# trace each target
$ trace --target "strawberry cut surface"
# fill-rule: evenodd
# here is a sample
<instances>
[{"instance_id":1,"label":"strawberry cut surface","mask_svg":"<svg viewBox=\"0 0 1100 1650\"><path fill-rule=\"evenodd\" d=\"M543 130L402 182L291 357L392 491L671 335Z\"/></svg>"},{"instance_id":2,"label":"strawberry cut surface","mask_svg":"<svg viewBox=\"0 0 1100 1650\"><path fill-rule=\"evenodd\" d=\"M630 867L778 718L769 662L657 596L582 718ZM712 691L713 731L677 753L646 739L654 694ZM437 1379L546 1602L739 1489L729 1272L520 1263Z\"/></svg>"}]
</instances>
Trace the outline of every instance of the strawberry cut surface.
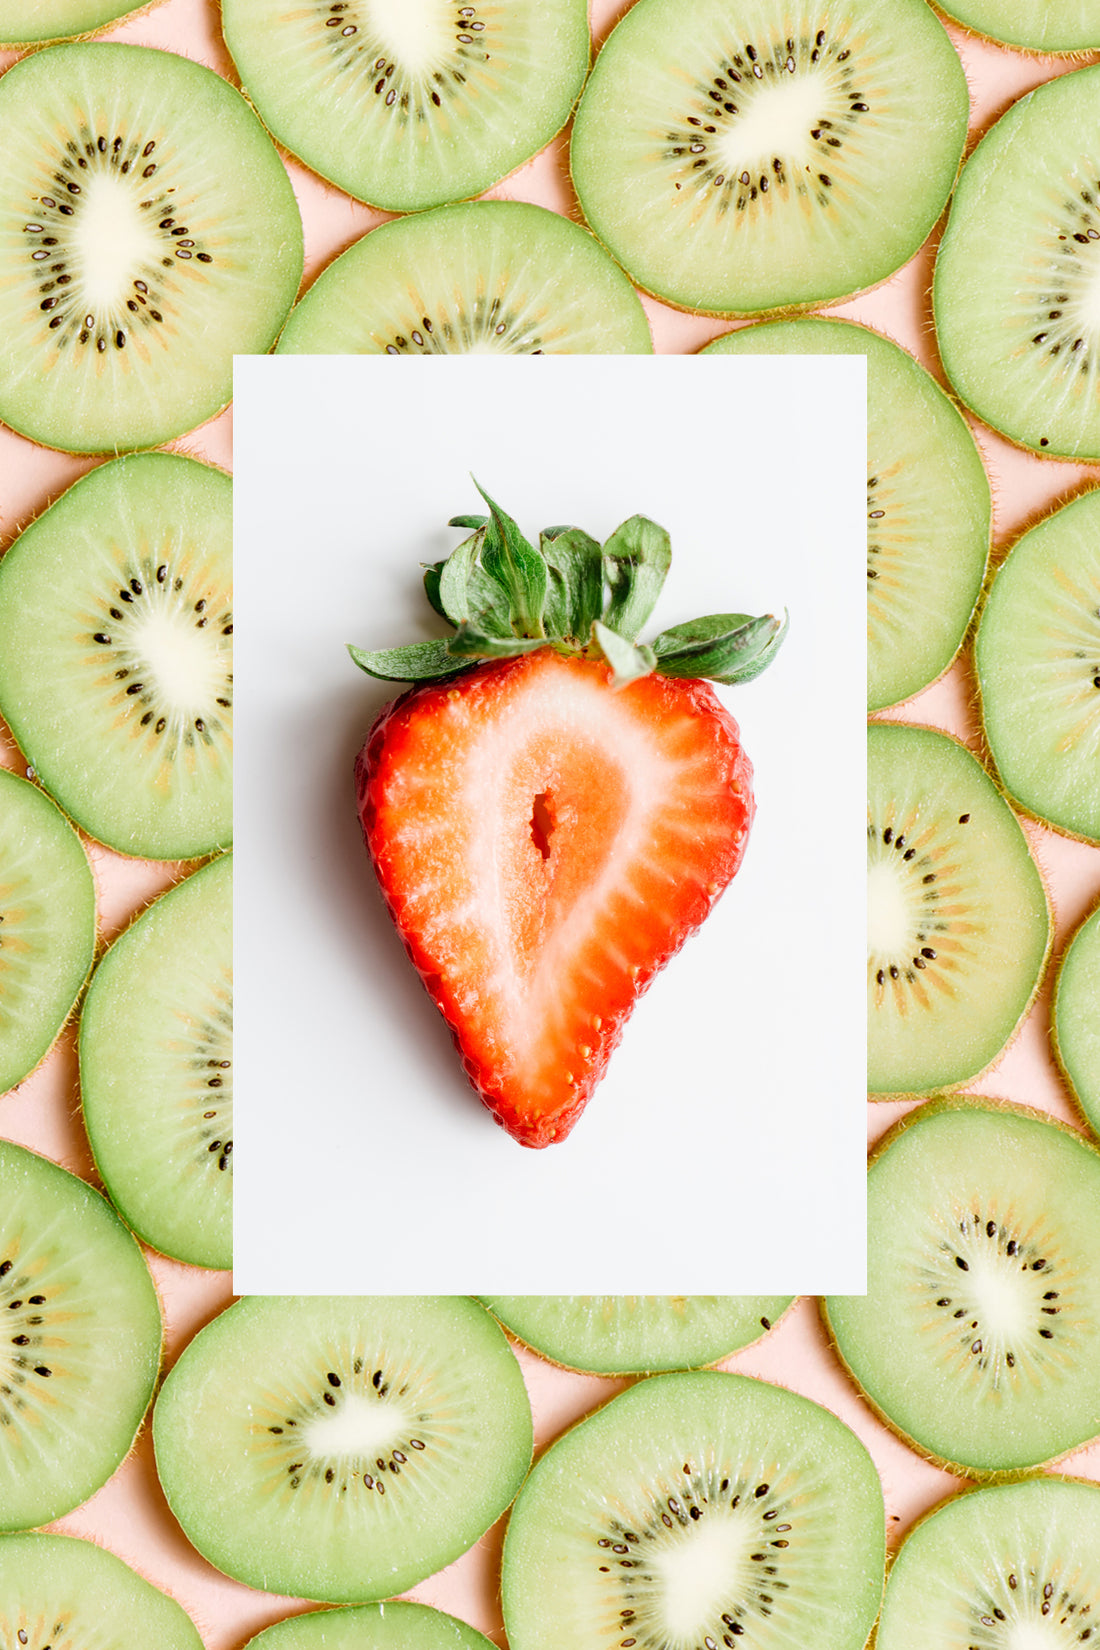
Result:
<instances>
[{"instance_id":1,"label":"strawberry cut surface","mask_svg":"<svg viewBox=\"0 0 1100 1650\"><path fill-rule=\"evenodd\" d=\"M356 785L364 834L386 901L407 951L450 1028L472 1084L496 1118L520 1143L539 1148L566 1137L598 1082L638 995L706 916L741 864L754 809L750 767L733 720L705 681L649 675L613 690L608 665L546 648L406 692L380 715L356 764Z\"/></svg>"}]
</instances>

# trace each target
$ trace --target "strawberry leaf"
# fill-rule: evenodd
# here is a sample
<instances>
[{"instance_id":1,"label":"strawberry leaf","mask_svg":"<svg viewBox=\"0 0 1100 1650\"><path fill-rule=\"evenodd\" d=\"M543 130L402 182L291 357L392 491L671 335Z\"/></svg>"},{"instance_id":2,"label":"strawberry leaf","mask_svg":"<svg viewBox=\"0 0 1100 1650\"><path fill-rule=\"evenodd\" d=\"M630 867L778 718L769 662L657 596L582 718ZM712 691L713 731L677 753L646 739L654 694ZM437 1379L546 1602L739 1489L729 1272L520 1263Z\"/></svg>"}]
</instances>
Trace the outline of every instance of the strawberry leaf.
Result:
<instances>
[{"instance_id":1,"label":"strawberry leaf","mask_svg":"<svg viewBox=\"0 0 1100 1650\"><path fill-rule=\"evenodd\" d=\"M450 518L448 525L470 530L475 530L488 524L490 518L484 515L464 514Z\"/></svg>"},{"instance_id":2,"label":"strawberry leaf","mask_svg":"<svg viewBox=\"0 0 1100 1650\"><path fill-rule=\"evenodd\" d=\"M522 534L513 519L505 514L474 480L491 511L491 520L484 530L485 537L481 552L481 562L486 573L498 583L508 600L512 617L512 628L518 636L533 638L543 636L542 615L546 595L547 577L546 565L539 553Z\"/></svg>"},{"instance_id":3,"label":"strawberry leaf","mask_svg":"<svg viewBox=\"0 0 1100 1650\"><path fill-rule=\"evenodd\" d=\"M761 673L771 661L785 636L788 625L787 615L781 621L770 615L755 617L739 613L713 615L687 622L661 633L652 644L657 660L657 673L668 677L705 678L729 685L746 683Z\"/></svg>"},{"instance_id":4,"label":"strawberry leaf","mask_svg":"<svg viewBox=\"0 0 1100 1650\"><path fill-rule=\"evenodd\" d=\"M543 618L544 628L548 636L572 641L579 646L585 645L590 635L592 623L600 615L603 596L601 550L597 541L578 527L545 528L540 538L540 552L547 567L547 585Z\"/></svg>"},{"instance_id":5,"label":"strawberry leaf","mask_svg":"<svg viewBox=\"0 0 1100 1650\"><path fill-rule=\"evenodd\" d=\"M423 582L428 601L437 614L446 619L451 617L443 604L440 592L440 587L442 571L446 564L444 560L431 564L423 564Z\"/></svg>"},{"instance_id":6,"label":"strawberry leaf","mask_svg":"<svg viewBox=\"0 0 1100 1650\"><path fill-rule=\"evenodd\" d=\"M458 658L464 663L472 659L495 659L515 657L548 646L545 638L523 638L512 635L508 636L490 635L470 624L464 622L446 644L451 658Z\"/></svg>"},{"instance_id":7,"label":"strawberry leaf","mask_svg":"<svg viewBox=\"0 0 1100 1650\"><path fill-rule=\"evenodd\" d=\"M448 639L437 639L405 647L373 651L366 651L347 643L350 658L367 674L383 680L408 681L431 679L451 674L466 667L467 661L450 654Z\"/></svg>"},{"instance_id":8,"label":"strawberry leaf","mask_svg":"<svg viewBox=\"0 0 1100 1650\"><path fill-rule=\"evenodd\" d=\"M671 547L668 532L643 516L634 516L619 526L603 546L603 575L609 592L602 616L605 625L633 643L648 619L659 596L671 563Z\"/></svg>"},{"instance_id":9,"label":"strawberry leaf","mask_svg":"<svg viewBox=\"0 0 1100 1650\"><path fill-rule=\"evenodd\" d=\"M593 624L592 631L593 638L607 662L611 665L613 672L611 686L617 689L651 673L655 669L656 657L651 647L634 644L596 619Z\"/></svg>"},{"instance_id":10,"label":"strawberry leaf","mask_svg":"<svg viewBox=\"0 0 1100 1650\"><path fill-rule=\"evenodd\" d=\"M444 564L440 576L440 600L447 617L456 627L469 620L475 620L478 628L488 633L504 636L512 635L511 612L506 594L495 579L484 570L481 559L488 529L481 527L460 544Z\"/></svg>"}]
</instances>

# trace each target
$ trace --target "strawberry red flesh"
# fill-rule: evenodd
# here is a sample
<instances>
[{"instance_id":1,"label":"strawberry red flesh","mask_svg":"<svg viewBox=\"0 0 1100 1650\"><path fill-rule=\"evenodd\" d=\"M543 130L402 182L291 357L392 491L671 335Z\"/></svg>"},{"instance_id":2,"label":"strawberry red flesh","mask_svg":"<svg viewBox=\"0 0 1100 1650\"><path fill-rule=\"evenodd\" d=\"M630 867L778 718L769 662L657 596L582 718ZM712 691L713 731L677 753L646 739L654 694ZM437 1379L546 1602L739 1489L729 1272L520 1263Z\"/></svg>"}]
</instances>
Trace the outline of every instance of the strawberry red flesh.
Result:
<instances>
[{"instance_id":1,"label":"strawberry red flesh","mask_svg":"<svg viewBox=\"0 0 1100 1650\"><path fill-rule=\"evenodd\" d=\"M542 1147L567 1136L602 1075L638 995L706 916L741 864L753 812L750 768L735 723L706 682L649 675L613 690L608 665L546 648L406 692L379 717L356 764L357 793L364 832L382 890L407 951L451 1030L470 1080L498 1121L523 1145Z\"/></svg>"}]
</instances>

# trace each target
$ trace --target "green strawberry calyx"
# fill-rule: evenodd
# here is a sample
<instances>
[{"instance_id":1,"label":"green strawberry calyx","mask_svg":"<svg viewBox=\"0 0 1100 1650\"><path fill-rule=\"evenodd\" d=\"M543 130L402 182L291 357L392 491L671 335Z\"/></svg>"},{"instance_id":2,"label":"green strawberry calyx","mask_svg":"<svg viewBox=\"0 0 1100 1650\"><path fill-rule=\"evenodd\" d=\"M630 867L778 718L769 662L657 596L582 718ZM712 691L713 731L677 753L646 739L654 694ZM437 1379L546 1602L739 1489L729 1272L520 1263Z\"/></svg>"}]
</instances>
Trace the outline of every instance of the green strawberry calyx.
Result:
<instances>
[{"instance_id":1,"label":"green strawberry calyx","mask_svg":"<svg viewBox=\"0 0 1100 1650\"><path fill-rule=\"evenodd\" d=\"M425 592L434 610L455 628L452 635L403 647L370 651L347 645L353 661L369 675L389 681L427 681L444 678L488 660L510 658L542 648L604 661L612 667L612 686L618 688L652 672L669 677L706 678L727 685L749 682L771 662L787 631L788 618L730 613L710 615L665 630L647 644L638 639L653 610L672 561L669 533L646 517L633 516L619 526L602 546L579 527L555 526L542 530L537 549L475 481L491 514L455 516L448 525L471 530L449 557L424 568Z\"/></svg>"}]
</instances>

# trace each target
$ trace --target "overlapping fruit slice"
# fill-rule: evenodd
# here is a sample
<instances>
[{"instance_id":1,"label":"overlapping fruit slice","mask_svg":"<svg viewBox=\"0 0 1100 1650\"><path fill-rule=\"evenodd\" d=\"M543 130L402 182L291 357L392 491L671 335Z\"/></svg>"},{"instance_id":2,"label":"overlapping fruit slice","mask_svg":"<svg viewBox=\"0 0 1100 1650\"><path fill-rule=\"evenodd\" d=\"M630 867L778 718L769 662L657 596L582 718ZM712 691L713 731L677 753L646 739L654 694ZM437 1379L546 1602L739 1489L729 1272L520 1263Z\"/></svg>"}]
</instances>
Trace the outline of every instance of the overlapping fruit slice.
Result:
<instances>
[{"instance_id":1,"label":"overlapping fruit slice","mask_svg":"<svg viewBox=\"0 0 1100 1650\"><path fill-rule=\"evenodd\" d=\"M566 1434L539 1460L517 1501L506 1532L502 1576L503 1610L511 1650L597 1650L629 1642L639 1647L749 1645L759 1650L863 1650L882 1595L885 1545L882 1493L875 1468L859 1440L828 1411L792 1392L732 1374L703 1372L660 1375L638 1383Z\"/></svg>"},{"instance_id":2,"label":"overlapping fruit slice","mask_svg":"<svg viewBox=\"0 0 1100 1650\"><path fill-rule=\"evenodd\" d=\"M1079 1104L1095 1133L1100 1134L1100 912L1099 908L1078 928L1065 952L1058 975L1053 1006L1053 1027L1058 1058Z\"/></svg>"},{"instance_id":3,"label":"overlapping fruit slice","mask_svg":"<svg viewBox=\"0 0 1100 1650\"><path fill-rule=\"evenodd\" d=\"M425 1605L400 1601L305 1613L274 1624L252 1639L244 1650L494 1650L490 1642L480 1632L452 1616Z\"/></svg>"},{"instance_id":4,"label":"overlapping fruit slice","mask_svg":"<svg viewBox=\"0 0 1100 1650\"><path fill-rule=\"evenodd\" d=\"M702 1368L764 1335L791 1303L792 1296L638 1296L628 1295L522 1296L481 1296L505 1327L532 1348L564 1367L592 1373L619 1374Z\"/></svg>"},{"instance_id":5,"label":"overlapping fruit slice","mask_svg":"<svg viewBox=\"0 0 1100 1650\"><path fill-rule=\"evenodd\" d=\"M139 1246L103 1197L78 1177L18 1145L0 1140L0 1310L6 1330L0 1350L0 1530L21 1530L44 1524L82 1503L106 1482L130 1448L153 1391L161 1349L161 1318L155 1289Z\"/></svg>"},{"instance_id":6,"label":"overlapping fruit slice","mask_svg":"<svg viewBox=\"0 0 1100 1650\"><path fill-rule=\"evenodd\" d=\"M465 1297L250 1297L229 1308L192 1341L164 1384L153 1415L157 1466L169 1503L191 1541L219 1569L252 1587L335 1603L390 1598L448 1563L473 1544L508 1506L531 1463L532 1417L519 1367L500 1328L482 1306Z\"/></svg>"},{"instance_id":7,"label":"overlapping fruit slice","mask_svg":"<svg viewBox=\"0 0 1100 1650\"><path fill-rule=\"evenodd\" d=\"M0 1642L15 1649L39 1650L52 1645L58 1650L129 1650L136 1644L155 1644L159 1650L203 1650L199 1633L182 1607L112 1554L92 1542L54 1534L35 1533L0 1537Z\"/></svg>"},{"instance_id":8,"label":"overlapping fruit slice","mask_svg":"<svg viewBox=\"0 0 1100 1650\"><path fill-rule=\"evenodd\" d=\"M1039 1113L986 1100L936 1100L912 1113L887 1135L872 1158L868 1188L868 1288L866 1296L830 1296L825 1303L827 1320L841 1356L861 1388L892 1427L924 1454L978 1478L1017 1471L1057 1458L1100 1433L1100 1279L1095 1262L1100 1245L1100 1153L1076 1132Z\"/></svg>"},{"instance_id":9,"label":"overlapping fruit slice","mask_svg":"<svg viewBox=\"0 0 1100 1650\"><path fill-rule=\"evenodd\" d=\"M111 1197L133 1229L151 1246L188 1264L227 1269L232 1262L232 856L221 856L156 900L112 945L96 969L80 1020L81 1097L85 1122L97 1167Z\"/></svg>"}]
</instances>

